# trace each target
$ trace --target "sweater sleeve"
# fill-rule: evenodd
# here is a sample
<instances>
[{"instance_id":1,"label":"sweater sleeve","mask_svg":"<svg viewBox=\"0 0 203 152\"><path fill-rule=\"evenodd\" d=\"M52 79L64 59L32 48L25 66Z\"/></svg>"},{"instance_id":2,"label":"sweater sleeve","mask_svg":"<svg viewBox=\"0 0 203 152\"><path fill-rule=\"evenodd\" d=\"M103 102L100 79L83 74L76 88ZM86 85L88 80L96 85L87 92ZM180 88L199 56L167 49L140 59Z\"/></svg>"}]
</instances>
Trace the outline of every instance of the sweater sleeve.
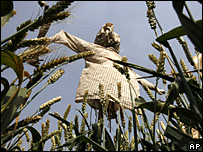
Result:
<instances>
[{"instance_id":1,"label":"sweater sleeve","mask_svg":"<svg viewBox=\"0 0 203 152\"><path fill-rule=\"evenodd\" d=\"M137 74L131 69L130 69L134 74L136 79L138 82L139 83L144 87L147 87L145 86L149 87L150 90L155 90L161 95L165 93L166 92L162 89L156 88L156 86L145 79L142 78L138 79L136 78L142 77Z\"/></svg>"},{"instance_id":2,"label":"sweater sleeve","mask_svg":"<svg viewBox=\"0 0 203 152\"><path fill-rule=\"evenodd\" d=\"M60 32L53 36L48 39L50 39L50 43L57 43L62 44L68 47L72 50L78 53L91 50L92 44L93 43L90 43L84 40L72 35L68 33L63 30L60 31Z\"/></svg>"}]
</instances>

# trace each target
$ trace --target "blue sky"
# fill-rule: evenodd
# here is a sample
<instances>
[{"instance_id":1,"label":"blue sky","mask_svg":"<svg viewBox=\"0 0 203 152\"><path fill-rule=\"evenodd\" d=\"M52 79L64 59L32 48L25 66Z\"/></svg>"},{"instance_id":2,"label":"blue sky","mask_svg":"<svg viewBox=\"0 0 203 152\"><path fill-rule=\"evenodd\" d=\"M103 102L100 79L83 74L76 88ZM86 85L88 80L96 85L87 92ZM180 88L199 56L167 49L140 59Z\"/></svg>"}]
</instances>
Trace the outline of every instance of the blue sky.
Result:
<instances>
[{"instance_id":1,"label":"blue sky","mask_svg":"<svg viewBox=\"0 0 203 152\"><path fill-rule=\"evenodd\" d=\"M146 16L147 7L145 1L76 1L67 9L70 10L72 15L64 21L58 23L54 23L50 28L46 36L49 37L54 35L62 29L72 34L89 42L94 42L96 34L103 25L107 22L113 23L115 32L119 34L121 38L121 48L120 55L129 57L127 61L151 69L156 70L156 67L149 59L147 54L152 53L158 58L160 53L152 47L151 44L156 38L154 32L150 27L148 23L148 19ZM42 104L49 100L58 96L62 96L62 100L54 105L49 112L57 112L62 115L63 115L68 104L73 104L68 118L69 121L73 121L76 114L80 117L79 112L75 109L81 109L81 104L74 102L76 92L81 73L84 67L84 60L82 59L62 67L65 71L65 74L54 84L47 87L42 93L38 95L22 113L20 117L22 119L33 114L39 107ZM11 35L16 32L16 27L25 21L29 19L33 20L42 14L42 10L36 1L14 1L14 9L18 12L14 17L10 19L9 23L1 29L1 40ZM179 20L172 6L172 1L157 1L156 3L155 13L165 33L166 32L176 27L181 25ZM183 59L190 70L194 70L188 63L185 55L181 47L176 40L169 40L170 43L175 53L178 60ZM195 20L202 19L202 5L194 1L189 1L187 3ZM40 126L42 122L44 122L49 118L52 127L50 131L57 129L57 121L47 114L35 127L41 130ZM56 49L55 53L63 52L69 55L76 54L66 47L56 44L52 44ZM12 70L8 70L1 75L11 81L15 78L15 74ZM185 35L184 38L188 44L192 55L196 55L193 46L188 38ZM38 33L38 29L33 32L29 32L26 39L36 38ZM46 82L46 80L41 83L32 91L32 95L42 88ZM150 99L140 85L141 91L141 96L150 102ZM29 66L25 63L25 70L31 74L33 72L33 68ZM167 61L166 64L166 73L170 73L171 69ZM137 73L142 76L146 76L149 74L134 70ZM44 1L51 6L57 2L52 1ZM158 88L165 89L161 81L159 81ZM150 78L149 81L155 84L155 78ZM163 100L165 99L165 95L157 97ZM161 35L161 31L157 28L158 35ZM21 50L15 53L21 53L24 50ZM170 57L170 54L166 48L167 53ZM150 112L148 117L152 117ZM87 107L87 111L91 110Z\"/></svg>"}]
</instances>

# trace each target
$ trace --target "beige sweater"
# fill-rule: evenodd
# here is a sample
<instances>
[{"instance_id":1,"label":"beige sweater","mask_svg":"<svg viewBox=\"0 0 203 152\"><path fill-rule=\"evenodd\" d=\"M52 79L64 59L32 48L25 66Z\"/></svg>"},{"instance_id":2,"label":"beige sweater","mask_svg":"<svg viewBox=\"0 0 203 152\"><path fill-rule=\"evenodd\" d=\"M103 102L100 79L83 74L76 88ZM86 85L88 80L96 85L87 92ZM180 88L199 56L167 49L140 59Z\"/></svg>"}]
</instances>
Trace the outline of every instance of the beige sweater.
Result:
<instances>
[{"instance_id":1,"label":"beige sweater","mask_svg":"<svg viewBox=\"0 0 203 152\"><path fill-rule=\"evenodd\" d=\"M115 52L110 48L106 48L96 44L88 42L70 34L62 30L54 36L50 38L51 43L56 43L63 44L68 47L72 50L78 53L81 52L93 50L95 53L95 55L85 58L85 67L81 75L77 90L75 102L83 102L83 98L85 90L88 90L88 94L87 101L90 106L97 109L99 108L99 100L94 100L99 98L99 83L103 84L104 88L105 94L110 94L115 97L118 98L117 83L121 81L121 103L123 108L132 110L132 103L130 95L129 87L129 83L127 81L126 77L120 73L117 69L113 67L113 62L105 57L117 60L121 60L121 56ZM146 80L144 79L136 79L139 75L134 72L133 70L129 70L130 80L132 84L136 91L136 94L133 90L132 93L133 98L140 96L140 88L138 82L149 87L149 88L154 90L155 86ZM160 94L162 93L160 89L157 90Z\"/></svg>"}]
</instances>

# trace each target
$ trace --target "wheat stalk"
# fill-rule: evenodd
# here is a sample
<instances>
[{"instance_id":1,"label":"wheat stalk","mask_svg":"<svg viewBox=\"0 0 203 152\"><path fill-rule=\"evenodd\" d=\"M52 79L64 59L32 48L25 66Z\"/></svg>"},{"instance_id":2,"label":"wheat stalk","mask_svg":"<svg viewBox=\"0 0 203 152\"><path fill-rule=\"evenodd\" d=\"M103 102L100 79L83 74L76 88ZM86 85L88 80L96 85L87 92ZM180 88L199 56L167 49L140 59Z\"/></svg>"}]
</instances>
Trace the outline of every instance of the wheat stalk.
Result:
<instances>
[{"instance_id":1,"label":"wheat stalk","mask_svg":"<svg viewBox=\"0 0 203 152\"><path fill-rule=\"evenodd\" d=\"M88 90L85 90L85 92L83 98L82 109L82 113L85 113L87 101Z\"/></svg>"},{"instance_id":2,"label":"wheat stalk","mask_svg":"<svg viewBox=\"0 0 203 152\"><path fill-rule=\"evenodd\" d=\"M18 124L16 128L17 129L21 127L29 125L31 123L35 123L39 121L42 117L40 116L36 116L34 117L28 117L18 122ZM16 123L13 124L6 129L6 131L10 131L13 130L14 127Z\"/></svg>"},{"instance_id":3,"label":"wheat stalk","mask_svg":"<svg viewBox=\"0 0 203 152\"><path fill-rule=\"evenodd\" d=\"M63 119L64 118L66 120L70 111L71 107L71 104L69 104L64 113Z\"/></svg>"},{"instance_id":4,"label":"wheat stalk","mask_svg":"<svg viewBox=\"0 0 203 152\"><path fill-rule=\"evenodd\" d=\"M195 68L195 66L192 55L188 47L186 42L183 38L183 36L182 38L181 36L177 38L178 41L181 45L183 49L186 56L186 57L191 65Z\"/></svg>"},{"instance_id":5,"label":"wheat stalk","mask_svg":"<svg viewBox=\"0 0 203 152\"><path fill-rule=\"evenodd\" d=\"M151 54L148 55L148 56L151 61L156 65L158 65L158 60L155 55Z\"/></svg>"},{"instance_id":6,"label":"wheat stalk","mask_svg":"<svg viewBox=\"0 0 203 152\"><path fill-rule=\"evenodd\" d=\"M16 51L18 47L17 47L20 42L24 40L28 33L26 32L28 31L25 31L20 34L14 37L3 46L2 49L6 50L15 51ZM27 20L27 21L23 23L19 26L17 27L17 31L21 30L22 29L31 23L31 20Z\"/></svg>"},{"instance_id":7,"label":"wheat stalk","mask_svg":"<svg viewBox=\"0 0 203 152\"><path fill-rule=\"evenodd\" d=\"M41 111L49 107L52 107L50 106L60 101L62 97L60 96L57 97L52 99L43 104L39 107L39 111Z\"/></svg>"}]
</instances>

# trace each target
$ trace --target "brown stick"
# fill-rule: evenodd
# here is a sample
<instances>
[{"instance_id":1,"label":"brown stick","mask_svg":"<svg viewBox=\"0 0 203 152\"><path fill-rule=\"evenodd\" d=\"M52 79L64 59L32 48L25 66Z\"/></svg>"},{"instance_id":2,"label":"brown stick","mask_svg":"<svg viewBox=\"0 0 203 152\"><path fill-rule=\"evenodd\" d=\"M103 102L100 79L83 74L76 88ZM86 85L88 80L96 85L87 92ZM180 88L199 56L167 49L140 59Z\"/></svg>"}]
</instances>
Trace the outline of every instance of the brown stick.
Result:
<instances>
[{"instance_id":1,"label":"brown stick","mask_svg":"<svg viewBox=\"0 0 203 152\"><path fill-rule=\"evenodd\" d=\"M143 77L139 77L135 79L137 79L150 78L155 77L157 76L145 76ZM194 72L198 72L198 70L191 70L193 71L183 72L186 74L187 73ZM164 74L168 76L170 75L174 75L171 73L167 74ZM202 69L199 70L202 72ZM179 73L176 73L177 76Z\"/></svg>"}]
</instances>

